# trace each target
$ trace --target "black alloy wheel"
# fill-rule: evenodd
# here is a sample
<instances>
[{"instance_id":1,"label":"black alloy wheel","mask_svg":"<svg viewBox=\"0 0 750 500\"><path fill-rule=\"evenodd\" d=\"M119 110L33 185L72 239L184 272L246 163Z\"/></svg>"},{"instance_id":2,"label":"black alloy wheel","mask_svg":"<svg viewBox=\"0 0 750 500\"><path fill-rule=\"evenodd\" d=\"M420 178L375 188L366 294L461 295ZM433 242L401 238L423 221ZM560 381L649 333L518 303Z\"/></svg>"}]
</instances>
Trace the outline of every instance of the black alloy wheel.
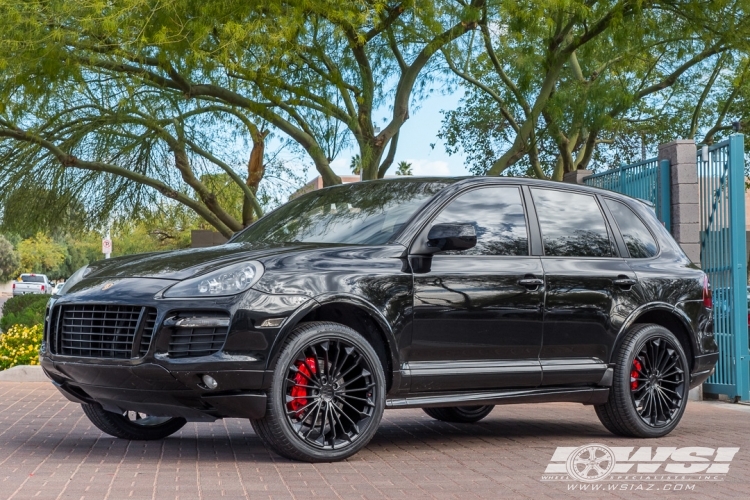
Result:
<instances>
[{"instance_id":1,"label":"black alloy wheel","mask_svg":"<svg viewBox=\"0 0 750 500\"><path fill-rule=\"evenodd\" d=\"M365 429L375 410L374 396L378 389L373 376L373 369L355 346L346 341L334 338L321 340L303 348L288 366L284 390L287 403L286 419L299 437L311 446L326 450L342 449L354 443L361 435L360 427Z\"/></svg>"},{"instance_id":2,"label":"black alloy wheel","mask_svg":"<svg viewBox=\"0 0 750 500\"><path fill-rule=\"evenodd\" d=\"M627 333L616 355L613 382L607 403L595 407L597 415L604 426L613 433L622 436L651 438L665 436L676 427L683 415L687 404L690 372L688 362L682 345L672 332L661 326L652 324L637 324Z\"/></svg>"},{"instance_id":3,"label":"black alloy wheel","mask_svg":"<svg viewBox=\"0 0 750 500\"><path fill-rule=\"evenodd\" d=\"M423 408L424 413L437 420L454 423L474 423L484 419L494 409L494 405L484 405L480 406L443 407L433 408Z\"/></svg>"},{"instance_id":4,"label":"black alloy wheel","mask_svg":"<svg viewBox=\"0 0 750 500\"><path fill-rule=\"evenodd\" d=\"M655 337L647 341L633 359L630 376L631 396L637 412L643 421L651 427L663 427L669 425L678 413L684 402L684 386L686 382L686 371L676 347L667 338Z\"/></svg>"},{"instance_id":5,"label":"black alloy wheel","mask_svg":"<svg viewBox=\"0 0 750 500\"><path fill-rule=\"evenodd\" d=\"M283 457L312 462L341 460L357 452L368 443L377 429L385 404L385 386L382 365L372 346L357 332L343 325L327 322L313 322L300 325L289 337L279 357L268 399L266 414L263 419L252 421L253 427L264 442Z\"/></svg>"}]
</instances>

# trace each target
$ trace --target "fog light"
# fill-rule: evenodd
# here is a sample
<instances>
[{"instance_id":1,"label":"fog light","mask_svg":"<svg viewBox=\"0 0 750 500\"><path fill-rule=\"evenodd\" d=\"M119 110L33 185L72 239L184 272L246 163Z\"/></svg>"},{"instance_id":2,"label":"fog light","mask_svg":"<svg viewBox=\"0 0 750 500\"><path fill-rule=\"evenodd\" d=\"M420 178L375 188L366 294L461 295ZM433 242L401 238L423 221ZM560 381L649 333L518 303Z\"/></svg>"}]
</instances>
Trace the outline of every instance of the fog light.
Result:
<instances>
[{"instance_id":1,"label":"fog light","mask_svg":"<svg viewBox=\"0 0 750 500\"><path fill-rule=\"evenodd\" d=\"M276 328L280 326L284 321L285 318L270 318L263 321L260 326L262 328Z\"/></svg>"},{"instance_id":2,"label":"fog light","mask_svg":"<svg viewBox=\"0 0 750 500\"><path fill-rule=\"evenodd\" d=\"M217 388L218 386L218 382L212 377L208 375L202 375L202 380L204 384L208 389L213 390Z\"/></svg>"}]
</instances>

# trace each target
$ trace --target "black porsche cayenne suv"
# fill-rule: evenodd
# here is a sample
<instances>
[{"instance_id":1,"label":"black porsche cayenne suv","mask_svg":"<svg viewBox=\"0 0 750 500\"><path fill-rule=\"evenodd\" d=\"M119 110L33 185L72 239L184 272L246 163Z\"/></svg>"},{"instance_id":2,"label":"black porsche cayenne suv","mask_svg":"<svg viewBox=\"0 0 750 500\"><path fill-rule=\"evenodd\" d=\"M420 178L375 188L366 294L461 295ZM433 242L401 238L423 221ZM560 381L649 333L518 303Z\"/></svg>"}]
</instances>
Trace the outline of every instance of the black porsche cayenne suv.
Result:
<instances>
[{"instance_id":1,"label":"black porsche cayenne suv","mask_svg":"<svg viewBox=\"0 0 750 500\"><path fill-rule=\"evenodd\" d=\"M218 247L132 256L98 262L78 271L48 307L41 363L48 376L67 398L79 404L101 431L125 439L161 439L177 431L188 421L211 421L225 417L247 417L263 442L283 456L306 461L334 461L353 455L372 439L385 408L422 408L432 418L452 422L477 422L499 404L564 401L592 405L604 426L616 435L662 437L676 427L685 411L689 389L706 380L718 358L712 327L710 290L706 275L691 263L645 203L615 193L578 186L511 178L402 178L336 186L307 194L283 205Z\"/></svg>"}]
</instances>

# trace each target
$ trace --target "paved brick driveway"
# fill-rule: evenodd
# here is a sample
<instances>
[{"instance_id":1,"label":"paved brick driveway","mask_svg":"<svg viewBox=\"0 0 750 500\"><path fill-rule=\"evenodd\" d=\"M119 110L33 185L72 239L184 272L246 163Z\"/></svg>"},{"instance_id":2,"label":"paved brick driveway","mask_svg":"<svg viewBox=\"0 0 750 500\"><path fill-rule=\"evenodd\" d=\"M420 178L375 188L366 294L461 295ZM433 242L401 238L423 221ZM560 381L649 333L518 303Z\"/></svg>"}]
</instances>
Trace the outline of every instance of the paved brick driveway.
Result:
<instances>
[{"instance_id":1,"label":"paved brick driveway","mask_svg":"<svg viewBox=\"0 0 750 500\"><path fill-rule=\"evenodd\" d=\"M290 462L266 451L246 421L233 419L209 424L189 424L178 434L162 442L126 442L103 435L87 421L80 409L63 398L47 383L0 383L0 499L163 499L266 498L326 499L373 498L556 498L604 497L603 492L569 490L584 483L540 481L557 446L575 447L589 443L601 443L611 447L670 446L741 447L722 482L679 481L650 483L646 481L610 483L613 487L632 489L610 493L618 498L652 498L669 495L675 498L750 498L750 408L724 403L691 403L680 427L667 438L650 441L614 438L598 422L591 408L569 404L500 406L483 422L473 425L452 425L434 421L418 410L388 411L377 435L365 450L344 463L314 465ZM692 484L694 489L667 493L662 489L667 485Z\"/></svg>"}]
</instances>

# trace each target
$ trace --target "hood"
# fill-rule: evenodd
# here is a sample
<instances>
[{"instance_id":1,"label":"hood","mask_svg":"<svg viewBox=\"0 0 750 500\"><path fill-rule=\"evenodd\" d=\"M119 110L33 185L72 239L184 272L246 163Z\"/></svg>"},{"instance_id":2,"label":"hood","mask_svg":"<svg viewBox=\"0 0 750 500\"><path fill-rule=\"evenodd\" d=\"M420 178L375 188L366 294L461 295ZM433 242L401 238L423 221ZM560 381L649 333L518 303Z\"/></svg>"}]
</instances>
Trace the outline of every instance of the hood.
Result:
<instances>
[{"instance_id":1,"label":"hood","mask_svg":"<svg viewBox=\"0 0 750 500\"><path fill-rule=\"evenodd\" d=\"M181 280L205 273L238 262L253 260L262 260L266 257L312 249L336 247L341 245L306 243L263 245L244 243L229 243L220 246L140 254L99 261L88 266L93 270L86 276L93 278L134 278L132 277Z\"/></svg>"}]
</instances>

